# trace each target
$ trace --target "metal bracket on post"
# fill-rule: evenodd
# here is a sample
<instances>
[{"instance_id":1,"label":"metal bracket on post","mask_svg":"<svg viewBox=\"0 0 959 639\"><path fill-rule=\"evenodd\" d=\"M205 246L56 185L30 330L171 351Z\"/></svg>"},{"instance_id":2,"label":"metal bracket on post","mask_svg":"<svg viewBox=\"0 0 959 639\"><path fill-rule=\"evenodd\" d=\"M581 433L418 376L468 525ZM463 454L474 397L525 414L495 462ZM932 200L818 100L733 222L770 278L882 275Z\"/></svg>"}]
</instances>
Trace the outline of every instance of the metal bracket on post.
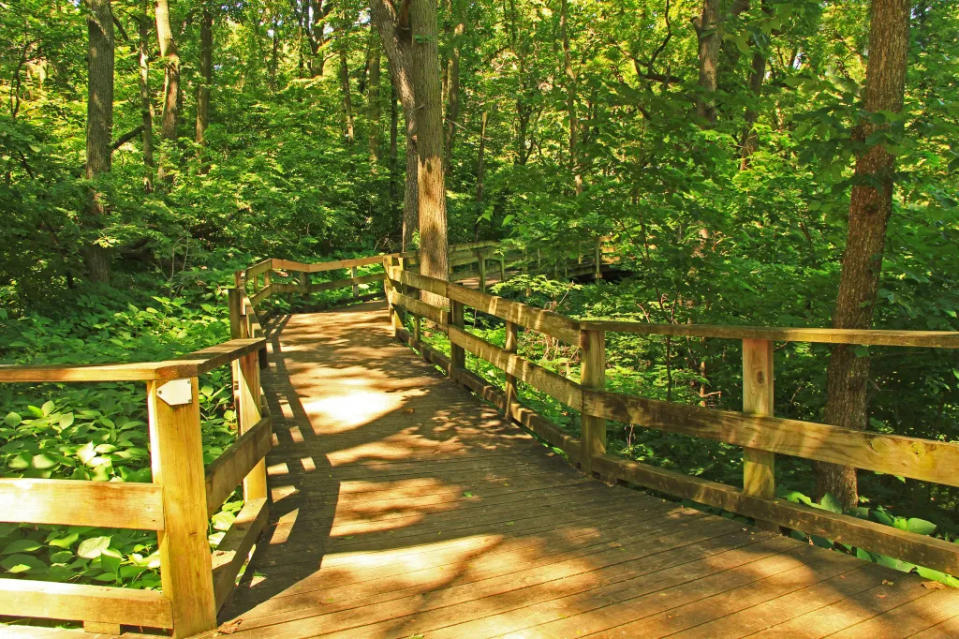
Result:
<instances>
[{"instance_id":1,"label":"metal bracket on post","mask_svg":"<svg viewBox=\"0 0 959 639\"><path fill-rule=\"evenodd\" d=\"M190 404L193 400L191 379L187 378L170 380L157 389L157 396L170 406L178 406Z\"/></svg>"}]
</instances>

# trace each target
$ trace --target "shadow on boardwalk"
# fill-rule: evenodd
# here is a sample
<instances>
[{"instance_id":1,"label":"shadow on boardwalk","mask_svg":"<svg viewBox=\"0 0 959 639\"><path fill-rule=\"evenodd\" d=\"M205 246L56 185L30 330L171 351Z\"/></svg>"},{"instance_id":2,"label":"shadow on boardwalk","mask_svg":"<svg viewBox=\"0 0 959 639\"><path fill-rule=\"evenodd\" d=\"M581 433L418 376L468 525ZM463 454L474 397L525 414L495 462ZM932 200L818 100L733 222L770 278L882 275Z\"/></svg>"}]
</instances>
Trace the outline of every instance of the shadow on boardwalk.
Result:
<instances>
[{"instance_id":1,"label":"shadow on boardwalk","mask_svg":"<svg viewBox=\"0 0 959 639\"><path fill-rule=\"evenodd\" d=\"M770 637L817 637L845 630L846 636L905 637L926 629L930 636L951 636L959 609L959 593L924 589L919 580L702 513L631 490L590 481L392 340L382 306L362 305L348 310L280 318L271 329L271 369L264 377L278 444L269 457L274 522L257 548L252 568L222 615L221 631L254 637L494 637L664 636L739 637L765 632Z\"/></svg>"}]
</instances>

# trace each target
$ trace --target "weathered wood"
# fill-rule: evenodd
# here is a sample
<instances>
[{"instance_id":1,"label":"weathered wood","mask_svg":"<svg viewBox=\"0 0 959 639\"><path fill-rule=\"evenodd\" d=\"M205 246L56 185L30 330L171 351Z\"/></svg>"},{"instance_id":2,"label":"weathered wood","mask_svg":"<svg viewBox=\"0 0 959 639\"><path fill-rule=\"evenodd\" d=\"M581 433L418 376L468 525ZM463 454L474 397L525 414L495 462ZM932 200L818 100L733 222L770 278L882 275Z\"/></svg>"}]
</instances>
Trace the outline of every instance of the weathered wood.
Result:
<instances>
[{"instance_id":1,"label":"weathered wood","mask_svg":"<svg viewBox=\"0 0 959 639\"><path fill-rule=\"evenodd\" d=\"M553 312L536 308L458 285L449 284L447 296L451 299L465 304L482 312L556 338L575 346L579 341L579 328L577 322Z\"/></svg>"},{"instance_id":2,"label":"weathered wood","mask_svg":"<svg viewBox=\"0 0 959 639\"><path fill-rule=\"evenodd\" d=\"M582 388L603 391L605 386L605 333L599 329L580 332L580 346L582 354L582 363L581 380ZM606 454L606 422L603 418L590 415L584 412L581 416L582 434L584 449L583 464L586 472L590 472L592 458Z\"/></svg>"},{"instance_id":3,"label":"weathered wood","mask_svg":"<svg viewBox=\"0 0 959 639\"><path fill-rule=\"evenodd\" d=\"M772 416L774 412L774 383L773 342L766 340L743 340L743 413L749 415ZM775 453L753 448L743 448L743 490L746 495L770 499L775 498Z\"/></svg>"},{"instance_id":4,"label":"weathered wood","mask_svg":"<svg viewBox=\"0 0 959 639\"><path fill-rule=\"evenodd\" d=\"M442 327L448 323L449 319L449 311L434 306L420 300L409 297L400 293L394 288L389 292L389 300L391 304L407 310L416 315L426 318Z\"/></svg>"},{"instance_id":5,"label":"weathered wood","mask_svg":"<svg viewBox=\"0 0 959 639\"><path fill-rule=\"evenodd\" d=\"M622 480L696 502L819 536L953 574L959 572L959 549L956 545L937 538L912 533L870 521L795 504L779 499L771 500L745 495L734 487L606 455L593 461L593 469L608 479Z\"/></svg>"},{"instance_id":6,"label":"weathered wood","mask_svg":"<svg viewBox=\"0 0 959 639\"><path fill-rule=\"evenodd\" d=\"M504 412L508 415L510 414L514 403L519 403L518 395L517 378L513 375L507 373L505 378L504 395ZM515 355L518 350L519 336L518 327L514 322L507 321L506 324L504 350L508 353Z\"/></svg>"},{"instance_id":7,"label":"weathered wood","mask_svg":"<svg viewBox=\"0 0 959 639\"><path fill-rule=\"evenodd\" d=\"M162 530L163 524L162 488L154 484L127 482L99 482L89 481L23 478L19 479L0 478L0 521L13 522L151 530Z\"/></svg>"},{"instance_id":8,"label":"weathered wood","mask_svg":"<svg viewBox=\"0 0 959 639\"><path fill-rule=\"evenodd\" d=\"M190 365L195 367L195 375L203 374L246 356L266 348L266 341L261 337L251 337L249 338L235 339L210 347L199 350L182 356L174 361L181 365ZM187 369L180 369L181 373Z\"/></svg>"},{"instance_id":9,"label":"weathered wood","mask_svg":"<svg viewBox=\"0 0 959 639\"><path fill-rule=\"evenodd\" d=\"M262 273L275 269L284 268L275 264L281 260L266 259L244 270L244 279L249 280L253 280Z\"/></svg>"},{"instance_id":10,"label":"weathered wood","mask_svg":"<svg viewBox=\"0 0 959 639\"><path fill-rule=\"evenodd\" d=\"M356 266L352 266L350 269L350 278L352 281L352 296L354 300L358 298L359 294L359 290L358 286L359 282L357 281L358 277L358 270Z\"/></svg>"},{"instance_id":11,"label":"weathered wood","mask_svg":"<svg viewBox=\"0 0 959 639\"><path fill-rule=\"evenodd\" d=\"M393 282L418 289L423 291L427 291L443 297L448 297L447 292L449 287L453 285L446 281L422 275L421 274L391 266L388 270L388 276Z\"/></svg>"},{"instance_id":12,"label":"weathered wood","mask_svg":"<svg viewBox=\"0 0 959 639\"><path fill-rule=\"evenodd\" d=\"M451 338L451 346L450 350L451 370L466 369L465 351L461 344L457 343ZM455 328L463 333L464 321L464 305L456 301L451 301L450 316L450 326Z\"/></svg>"},{"instance_id":13,"label":"weathered wood","mask_svg":"<svg viewBox=\"0 0 959 639\"><path fill-rule=\"evenodd\" d=\"M216 609L220 609L234 589L237 575L245 563L252 548L269 520L268 500L264 498L245 503L221 541L212 554L212 570Z\"/></svg>"},{"instance_id":14,"label":"weathered wood","mask_svg":"<svg viewBox=\"0 0 959 639\"><path fill-rule=\"evenodd\" d=\"M258 360L251 354L237 360L233 368L234 379L237 391L236 399L238 423L238 432L241 437L259 427L270 431L272 421L264 418L261 409L261 396ZM262 455L249 471L243 480L243 489L244 499L248 501L266 498L268 494L266 466L266 461ZM265 421L267 426L260 426Z\"/></svg>"},{"instance_id":15,"label":"weathered wood","mask_svg":"<svg viewBox=\"0 0 959 639\"><path fill-rule=\"evenodd\" d=\"M479 283L479 288L482 293L486 293L487 285L486 257L484 251L477 251Z\"/></svg>"},{"instance_id":16,"label":"weathered wood","mask_svg":"<svg viewBox=\"0 0 959 639\"><path fill-rule=\"evenodd\" d=\"M155 591L17 579L0 579L0 616L59 619L142 626L154 628L171 628L173 624L171 605L164 593Z\"/></svg>"},{"instance_id":17,"label":"weathered wood","mask_svg":"<svg viewBox=\"0 0 959 639\"><path fill-rule=\"evenodd\" d=\"M240 339L250 337L245 334L246 324L243 311L244 309L244 299L245 293L239 288L232 288L228 290L228 303L230 327L230 334L232 339Z\"/></svg>"},{"instance_id":18,"label":"weathered wood","mask_svg":"<svg viewBox=\"0 0 959 639\"><path fill-rule=\"evenodd\" d=\"M154 362L138 362L95 365L53 365L31 366L0 365L0 382L28 382L32 383L55 382L94 382L117 381L146 381L160 378L158 371L158 364Z\"/></svg>"},{"instance_id":19,"label":"weathered wood","mask_svg":"<svg viewBox=\"0 0 959 639\"><path fill-rule=\"evenodd\" d=\"M945 442L847 429L824 424L778 418L745 415L741 412L718 410L677 404L616 393L587 390L584 394L584 413L625 423L723 441L735 445L804 458L840 464L954 486L959 485L959 475L954 470L959 467L959 443Z\"/></svg>"},{"instance_id":20,"label":"weathered wood","mask_svg":"<svg viewBox=\"0 0 959 639\"><path fill-rule=\"evenodd\" d=\"M192 401L186 405L170 406L157 396L158 382L148 382L147 389L153 481L163 487L165 528L157 533L161 567L161 581L163 592L171 601L175 637L187 637L216 627L216 612L214 604L209 547L207 539L207 512L198 395L198 379L190 378Z\"/></svg>"},{"instance_id":21,"label":"weathered wood","mask_svg":"<svg viewBox=\"0 0 959 639\"><path fill-rule=\"evenodd\" d=\"M450 325L448 329L450 342L459 346L559 401L573 407L581 405L583 395L579 385L557 374L536 365L520 356L508 352L488 342Z\"/></svg>"},{"instance_id":22,"label":"weathered wood","mask_svg":"<svg viewBox=\"0 0 959 639\"><path fill-rule=\"evenodd\" d=\"M263 300L268 298L273 295L274 291L274 286L270 284L261 289L251 296L250 295L250 300L253 305L257 304Z\"/></svg>"},{"instance_id":23,"label":"weathered wood","mask_svg":"<svg viewBox=\"0 0 959 639\"><path fill-rule=\"evenodd\" d=\"M207 508L209 516L215 514L241 481L250 473L272 448L272 426L270 417L264 417L253 428L246 431L214 461L207 465L205 479Z\"/></svg>"},{"instance_id":24,"label":"weathered wood","mask_svg":"<svg viewBox=\"0 0 959 639\"><path fill-rule=\"evenodd\" d=\"M109 622L85 621L83 623L83 629L85 633L98 633L118 635L121 633L121 624Z\"/></svg>"},{"instance_id":25,"label":"weathered wood","mask_svg":"<svg viewBox=\"0 0 959 639\"><path fill-rule=\"evenodd\" d=\"M649 324L638 321L595 319L583 319L578 324L584 329L602 329L608 332L623 332L636 334L737 339L755 339L759 340L868 345L959 349L959 332L939 331L864 330L852 329L764 327L681 324Z\"/></svg>"}]
</instances>

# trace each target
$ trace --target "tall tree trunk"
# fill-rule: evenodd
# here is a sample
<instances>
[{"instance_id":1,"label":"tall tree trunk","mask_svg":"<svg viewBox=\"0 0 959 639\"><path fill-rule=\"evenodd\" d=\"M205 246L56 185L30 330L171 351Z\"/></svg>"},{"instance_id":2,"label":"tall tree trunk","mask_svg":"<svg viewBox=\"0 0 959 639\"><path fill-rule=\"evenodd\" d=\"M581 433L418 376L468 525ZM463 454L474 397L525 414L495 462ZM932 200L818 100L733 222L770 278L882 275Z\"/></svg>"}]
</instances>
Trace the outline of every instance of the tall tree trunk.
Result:
<instances>
[{"instance_id":1,"label":"tall tree trunk","mask_svg":"<svg viewBox=\"0 0 959 639\"><path fill-rule=\"evenodd\" d=\"M833 327L865 329L871 326L879 282L886 229L891 210L894 183L895 157L880 142L866 148L857 158L849 212L848 232L833 323ZM907 58L910 5L909 0L872 0L865 94L866 113L901 112L903 105ZM842 427L863 430L867 427L867 386L869 375L869 358L858 356L847 344L833 347L827 372L827 398L825 422ZM858 486L854 468L817 462L817 490L819 494L832 493L847 509L858 504ZM865 142L879 127L867 119L858 126L855 137Z\"/></svg>"},{"instance_id":2,"label":"tall tree trunk","mask_svg":"<svg viewBox=\"0 0 959 639\"><path fill-rule=\"evenodd\" d=\"M460 63L462 47L465 30L465 0L452 0L452 11L454 24L452 29L451 50L446 70L446 81L444 85L444 102L446 106L444 133L444 162L447 169L450 165L456 135L458 127L457 123L460 113Z\"/></svg>"},{"instance_id":3,"label":"tall tree trunk","mask_svg":"<svg viewBox=\"0 0 959 639\"><path fill-rule=\"evenodd\" d=\"M210 88L212 83L213 15L209 2L204 2L202 9L200 37L199 68L201 77L200 82L197 86L195 140L197 144L204 145L204 134L209 122L209 106Z\"/></svg>"},{"instance_id":4,"label":"tall tree trunk","mask_svg":"<svg viewBox=\"0 0 959 639\"><path fill-rule=\"evenodd\" d=\"M418 185L417 176L418 162L416 132L416 124L417 116L412 77L412 31L409 20L409 1L401 5L401 11L398 15L393 4L387 0L371 0L371 14L380 36L389 64L393 86L403 108L406 126L406 178L405 182L402 233L402 251L412 246L413 236L418 226Z\"/></svg>"},{"instance_id":5,"label":"tall tree trunk","mask_svg":"<svg viewBox=\"0 0 959 639\"><path fill-rule=\"evenodd\" d=\"M577 195L583 191L583 182L580 163L578 159L578 142L577 138L578 124L576 104L577 100L577 77L572 65L568 29L568 0L561 0L560 15L560 35L563 52L563 62L567 99L568 131L568 151L569 167L574 179L575 191Z\"/></svg>"},{"instance_id":6,"label":"tall tree trunk","mask_svg":"<svg viewBox=\"0 0 959 639\"><path fill-rule=\"evenodd\" d=\"M753 127L758 116L758 112L755 106L750 105L745 109L744 125L741 148L741 162L740 171L748 168L750 156L758 149L758 137ZM766 66L766 55L756 43L757 50L753 53L749 84L753 99L758 102L761 96Z\"/></svg>"},{"instance_id":7,"label":"tall tree trunk","mask_svg":"<svg viewBox=\"0 0 959 639\"><path fill-rule=\"evenodd\" d=\"M437 16L435 0L410 0L410 22L413 34L412 54L414 91L416 108L416 125L418 161L417 177L420 242L420 271L425 275L441 279L448 279L447 218L443 153L443 132L439 53L437 43ZM427 295L424 300L431 302Z\"/></svg>"},{"instance_id":8,"label":"tall tree trunk","mask_svg":"<svg viewBox=\"0 0 959 639\"><path fill-rule=\"evenodd\" d=\"M703 0L701 15L693 19L693 24L698 38L699 82L700 93L696 100L696 110L698 115L710 124L714 124L716 120L716 108L712 97L715 93L718 85L718 59L722 40L720 30L722 0Z\"/></svg>"},{"instance_id":9,"label":"tall tree trunk","mask_svg":"<svg viewBox=\"0 0 959 639\"><path fill-rule=\"evenodd\" d=\"M149 36L150 22L146 8L146 0L144 0L143 14L137 17L138 29L139 92L140 98L141 121L143 127L141 135L142 139L143 157L145 171L143 183L145 192L153 192L153 177L155 170L155 164L153 154L153 104L149 84Z\"/></svg>"},{"instance_id":10,"label":"tall tree trunk","mask_svg":"<svg viewBox=\"0 0 959 639\"><path fill-rule=\"evenodd\" d=\"M112 116L114 93L114 26L110 0L86 0L88 33L88 90L85 177L90 181L111 170L111 158ZM89 278L93 281L108 282L110 278L110 258L108 249L98 244L96 239L90 238L84 247L83 252ZM106 210L103 194L91 188L84 225L93 236L101 228Z\"/></svg>"},{"instance_id":11,"label":"tall tree trunk","mask_svg":"<svg viewBox=\"0 0 959 639\"><path fill-rule=\"evenodd\" d=\"M352 106L350 79L348 61L348 53L345 41L340 47L339 54L339 76L342 95L342 103L344 122L343 121L344 131L343 129L344 138L347 144L353 144L355 139L354 128L354 120ZM345 38L346 32L344 29L343 37Z\"/></svg>"},{"instance_id":12,"label":"tall tree trunk","mask_svg":"<svg viewBox=\"0 0 959 639\"><path fill-rule=\"evenodd\" d=\"M168 0L157 0L155 9L157 32L160 54L164 61L165 68L164 87L164 100L161 125L161 135L167 140L175 140L177 135L180 75L180 59L176 48L170 23Z\"/></svg>"},{"instance_id":13,"label":"tall tree trunk","mask_svg":"<svg viewBox=\"0 0 959 639\"><path fill-rule=\"evenodd\" d=\"M369 36L368 59L367 97L366 95L367 106L368 134L367 138L369 159L372 173L376 174L378 167L382 135L380 123L381 114L380 91L380 66L381 48L375 28L371 28Z\"/></svg>"},{"instance_id":14,"label":"tall tree trunk","mask_svg":"<svg viewBox=\"0 0 959 639\"><path fill-rule=\"evenodd\" d=\"M390 197L391 203L396 201L399 195L398 188L399 181L398 168L398 101L395 87L391 83L390 88L390 128L389 159L390 181ZM401 214L400 218L401 238L403 237L402 232L402 223L403 217Z\"/></svg>"}]
</instances>

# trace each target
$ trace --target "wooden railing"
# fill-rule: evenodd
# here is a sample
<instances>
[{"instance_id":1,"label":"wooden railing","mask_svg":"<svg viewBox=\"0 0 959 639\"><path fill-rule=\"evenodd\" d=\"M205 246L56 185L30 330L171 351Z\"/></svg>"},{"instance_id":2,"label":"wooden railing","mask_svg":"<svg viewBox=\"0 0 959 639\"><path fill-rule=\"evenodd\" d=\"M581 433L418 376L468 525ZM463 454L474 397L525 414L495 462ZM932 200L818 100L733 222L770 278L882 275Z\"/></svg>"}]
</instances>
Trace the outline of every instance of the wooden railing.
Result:
<instances>
[{"instance_id":1,"label":"wooden railing","mask_svg":"<svg viewBox=\"0 0 959 639\"><path fill-rule=\"evenodd\" d=\"M157 532L160 562L161 591L0 578L0 615L82 621L86 630L117 633L122 625L171 629L175 637L185 637L216 627L216 612L229 593L253 543L268 519L265 456L272 444L271 419L261 407L257 355L266 347L263 338L240 338L169 361L83 366L0 366L0 382L95 382L140 381L146 384L152 476L152 483L0 478L0 522L152 530ZM204 468L198 390L199 375L232 363L238 412L238 439L219 458ZM216 549L211 553L207 536L209 519L242 481L245 504Z\"/></svg>"},{"instance_id":2,"label":"wooden railing","mask_svg":"<svg viewBox=\"0 0 959 639\"><path fill-rule=\"evenodd\" d=\"M689 500L754 518L760 525L791 528L952 574L959 574L959 545L854 517L798 505L775 497L774 465L777 454L846 465L951 486L959 486L959 443L852 430L814 422L778 418L773 415L773 341L789 341L957 349L959 344L958 332L938 332L677 325L658 325L616 320L577 320L403 269L396 261L388 265L386 285L394 333L447 371L451 377L500 407L511 418L562 450L585 470L610 480L626 481ZM717 338L742 340L743 353L743 411L727 411L654 400L605 390L606 332ZM743 447L743 484L740 488L622 459L606 452L606 420L721 441ZM516 353L520 328L538 332L581 349L581 377L579 383L535 364ZM517 379L581 413L581 438L573 437L517 401ZM464 307L504 320L507 332L504 347L496 346L464 330ZM448 358L420 342L420 318L427 319L448 336L452 351ZM466 369L466 351L505 372L505 386L495 386ZM406 331L397 314L400 308L414 317L412 335ZM420 300L421 291L444 299L443 307Z\"/></svg>"}]
</instances>

